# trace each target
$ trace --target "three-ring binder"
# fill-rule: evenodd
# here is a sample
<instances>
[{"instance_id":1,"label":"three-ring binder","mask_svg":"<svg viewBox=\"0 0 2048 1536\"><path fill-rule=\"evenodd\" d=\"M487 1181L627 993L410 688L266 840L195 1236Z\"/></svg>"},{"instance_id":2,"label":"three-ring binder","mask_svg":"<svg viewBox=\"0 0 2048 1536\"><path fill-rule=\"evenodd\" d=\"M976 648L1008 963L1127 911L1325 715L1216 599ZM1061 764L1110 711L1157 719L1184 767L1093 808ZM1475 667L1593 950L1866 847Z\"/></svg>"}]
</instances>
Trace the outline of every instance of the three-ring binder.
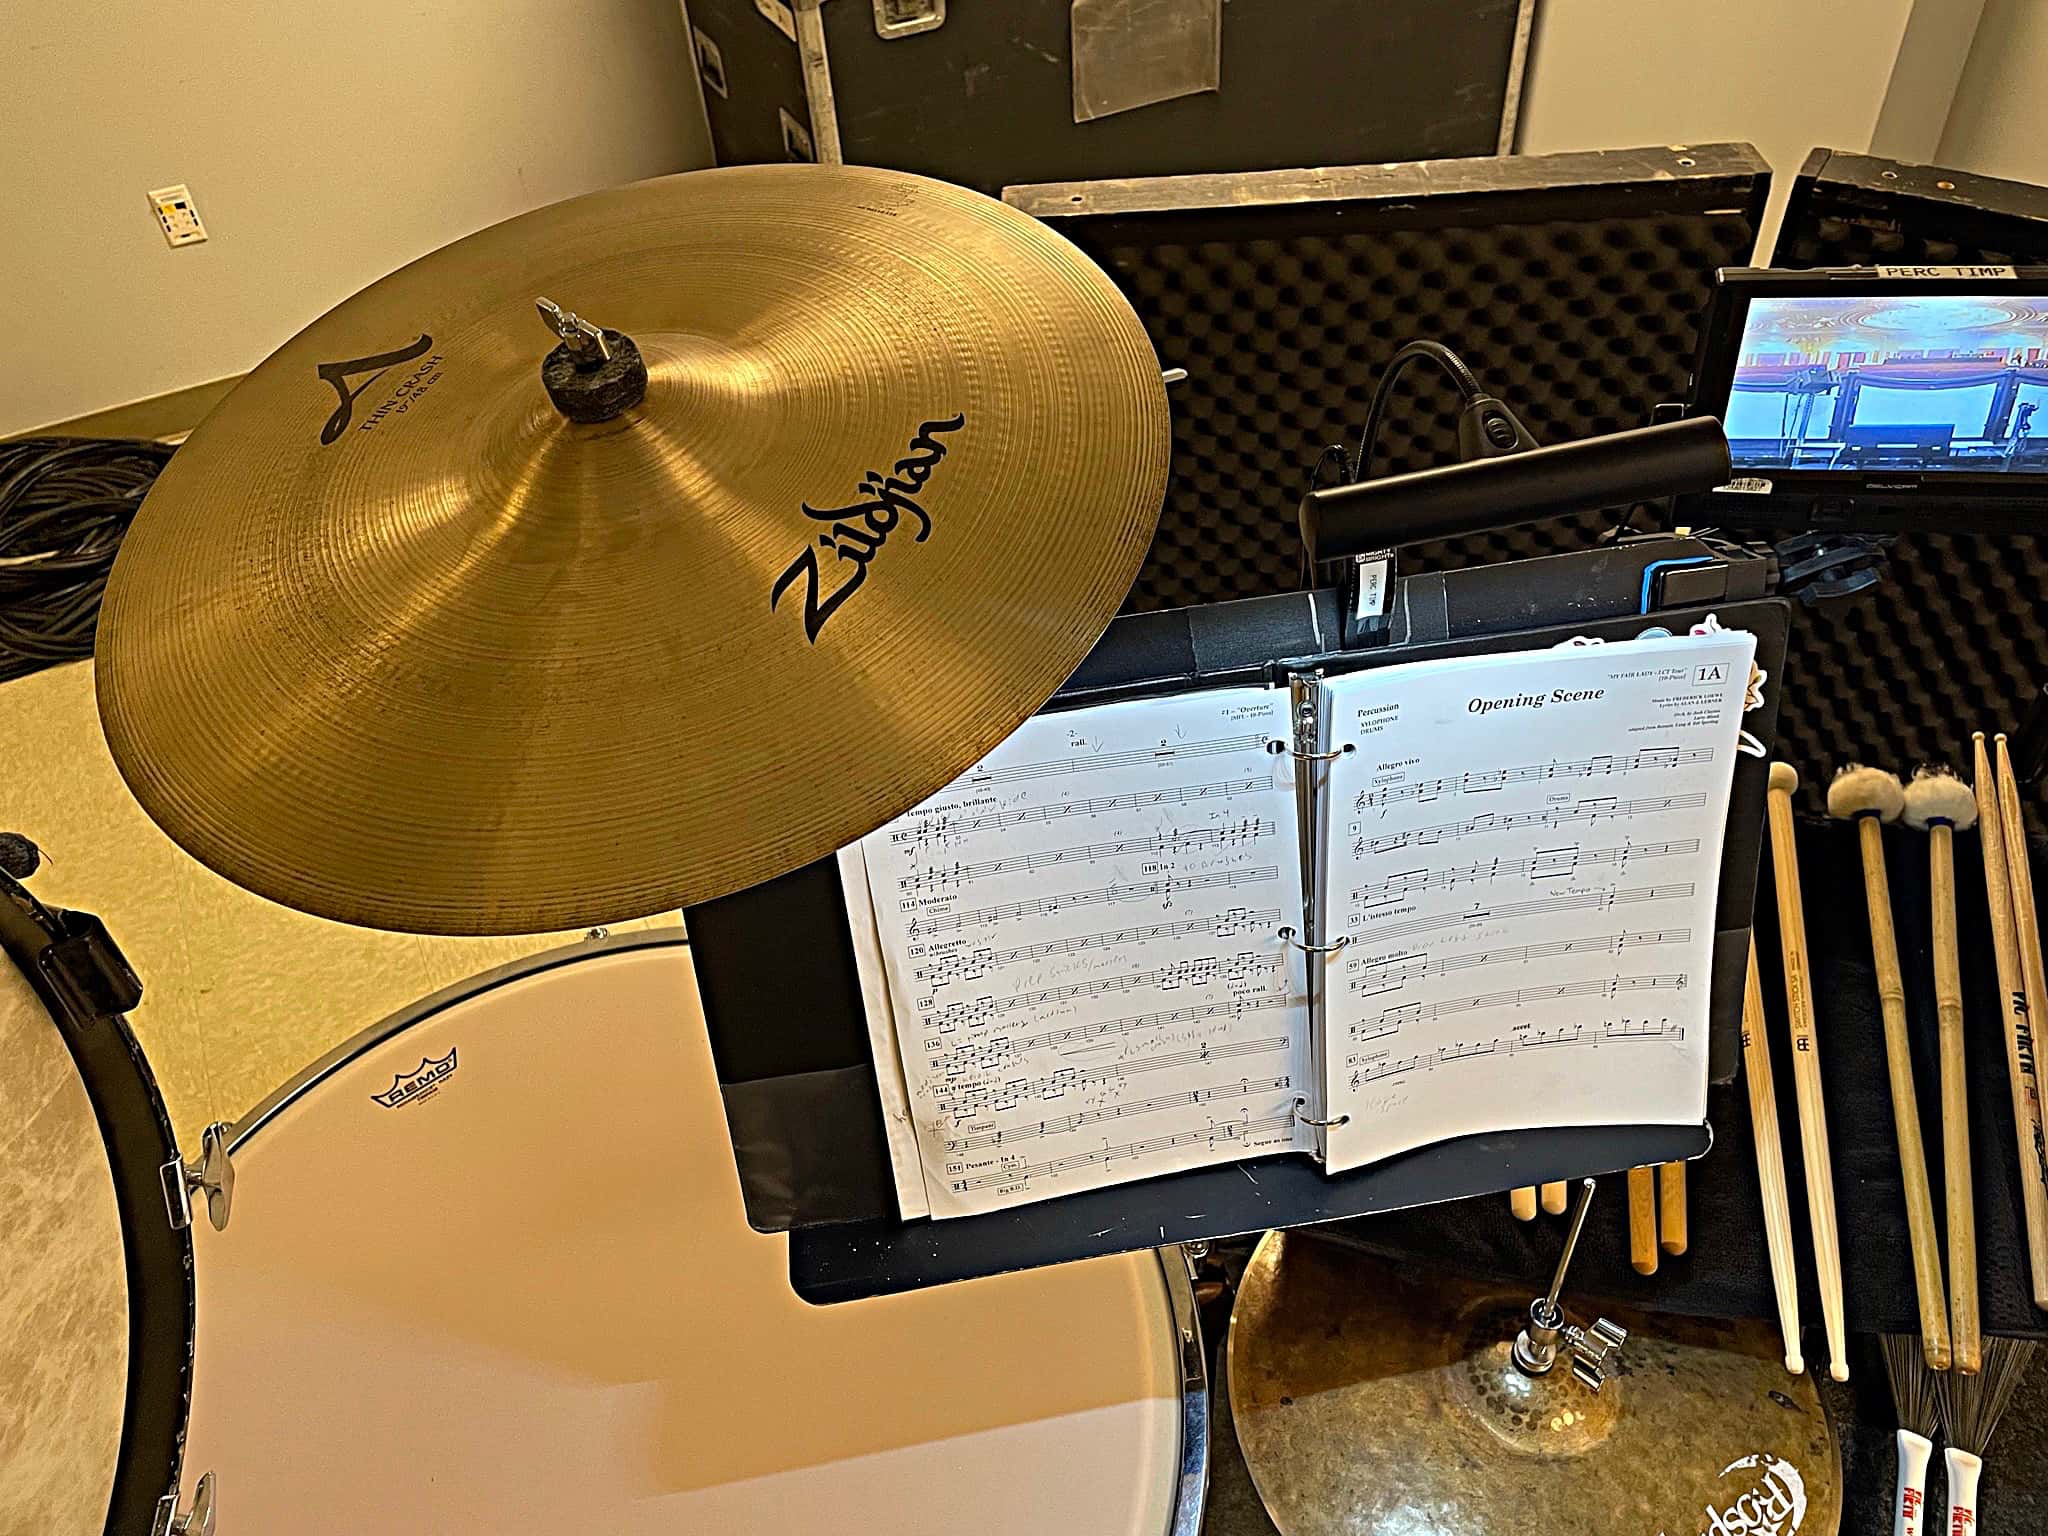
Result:
<instances>
[{"instance_id":1,"label":"three-ring binder","mask_svg":"<svg viewBox=\"0 0 2048 1536\"><path fill-rule=\"evenodd\" d=\"M1310 943L1299 940L1296 936L1296 930L1290 925L1278 929L1278 936L1285 942L1304 953L1315 954L1327 954L1336 952L1346 947L1350 941L1350 935L1341 935L1332 943Z\"/></svg>"},{"instance_id":2,"label":"three-ring binder","mask_svg":"<svg viewBox=\"0 0 2048 1536\"><path fill-rule=\"evenodd\" d=\"M1340 1126L1348 1123L1351 1117L1348 1112L1333 1118L1320 1118L1307 1115L1302 1113L1308 1102L1305 1096L1297 1096L1292 1112L1297 1122L1303 1125L1318 1128L1324 1128Z\"/></svg>"},{"instance_id":3,"label":"three-ring binder","mask_svg":"<svg viewBox=\"0 0 2048 1536\"><path fill-rule=\"evenodd\" d=\"M1323 751L1305 751L1276 738L1269 746L1275 754L1284 753L1300 761L1328 761L1356 751L1355 744L1348 743L1334 749Z\"/></svg>"}]
</instances>

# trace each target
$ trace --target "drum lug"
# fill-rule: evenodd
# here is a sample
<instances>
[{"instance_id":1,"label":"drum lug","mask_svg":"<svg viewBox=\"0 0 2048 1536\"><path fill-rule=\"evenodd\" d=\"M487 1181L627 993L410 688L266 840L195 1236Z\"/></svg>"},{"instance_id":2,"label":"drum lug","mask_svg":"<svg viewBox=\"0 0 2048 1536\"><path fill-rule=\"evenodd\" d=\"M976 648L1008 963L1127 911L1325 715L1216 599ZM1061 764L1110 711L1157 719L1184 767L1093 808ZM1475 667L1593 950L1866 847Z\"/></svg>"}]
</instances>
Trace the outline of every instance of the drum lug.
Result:
<instances>
[{"instance_id":1,"label":"drum lug","mask_svg":"<svg viewBox=\"0 0 2048 1536\"><path fill-rule=\"evenodd\" d=\"M200 1477L195 1488L191 1509L180 1512L177 1490L174 1488L160 1499L152 1523L150 1536L213 1536L215 1524L215 1482L213 1473L209 1471Z\"/></svg>"},{"instance_id":2,"label":"drum lug","mask_svg":"<svg viewBox=\"0 0 2048 1536\"><path fill-rule=\"evenodd\" d=\"M202 1130L202 1155L197 1164L176 1160L163 1164L161 1174L172 1230L184 1230L192 1224L192 1192L204 1189L208 1219L215 1230L224 1230L228 1223L236 1180L227 1142L229 1126L215 1121Z\"/></svg>"}]
</instances>

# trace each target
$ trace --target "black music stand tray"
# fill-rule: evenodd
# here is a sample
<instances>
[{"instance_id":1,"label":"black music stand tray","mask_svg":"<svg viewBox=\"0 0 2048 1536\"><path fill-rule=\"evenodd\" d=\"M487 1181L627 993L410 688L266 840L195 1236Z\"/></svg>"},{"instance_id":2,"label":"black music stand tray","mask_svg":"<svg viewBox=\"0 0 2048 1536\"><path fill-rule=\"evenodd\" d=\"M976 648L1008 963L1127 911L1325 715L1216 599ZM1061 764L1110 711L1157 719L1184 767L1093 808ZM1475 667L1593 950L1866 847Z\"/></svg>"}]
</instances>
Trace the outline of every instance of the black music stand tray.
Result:
<instances>
[{"instance_id":1,"label":"black music stand tray","mask_svg":"<svg viewBox=\"0 0 2048 1536\"><path fill-rule=\"evenodd\" d=\"M944 1221L900 1219L837 865L829 859L685 913L748 1219L758 1230L790 1232L790 1273L795 1292L813 1302L834 1302L1072 1259L1378 1213L1596 1172L1698 1157L1712 1142L1708 1126L1617 1125L1462 1137L1334 1176L1300 1155L1251 1159ZM1275 678L1310 665L1332 673L1443 656L1547 647L1576 635L1629 639L1654 623L1678 633L1710 613L1757 636L1757 660L1774 682L1745 726L1768 746L1773 740L1789 619L1788 604L1765 596L1768 562L1730 557L1690 539L1652 539L1590 551L1403 579L1385 644L1345 650L1338 594L1332 589L1120 617L1048 709ZM1718 899L1710 1030L1710 1078L1725 1082L1734 1072L1767 779L1765 762L1744 755L1736 766Z\"/></svg>"}]
</instances>

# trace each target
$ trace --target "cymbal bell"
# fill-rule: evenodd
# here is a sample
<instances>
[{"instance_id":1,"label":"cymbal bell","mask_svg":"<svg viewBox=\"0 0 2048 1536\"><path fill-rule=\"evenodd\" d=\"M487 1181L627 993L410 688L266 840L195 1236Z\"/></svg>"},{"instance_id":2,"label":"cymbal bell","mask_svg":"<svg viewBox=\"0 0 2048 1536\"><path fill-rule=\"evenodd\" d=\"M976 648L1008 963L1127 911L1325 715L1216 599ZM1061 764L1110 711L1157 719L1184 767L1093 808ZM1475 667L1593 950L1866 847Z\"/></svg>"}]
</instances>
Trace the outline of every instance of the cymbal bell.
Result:
<instances>
[{"instance_id":1,"label":"cymbal bell","mask_svg":"<svg viewBox=\"0 0 2048 1536\"><path fill-rule=\"evenodd\" d=\"M146 812L186 850L237 884L307 912L373 927L440 933L508 933L585 926L705 901L822 858L942 788L1016 728L1077 666L1125 597L1148 545L1166 482L1168 417L1157 357L1129 305L1099 268L1038 222L977 193L899 173L854 167L762 166L689 173L576 198L494 226L404 267L317 320L248 376L180 449L143 505L109 579L97 644L99 707L112 756ZM557 386L603 396L596 419L579 420Z\"/></svg>"},{"instance_id":2,"label":"cymbal bell","mask_svg":"<svg viewBox=\"0 0 2048 1536\"><path fill-rule=\"evenodd\" d=\"M1526 1376L1510 1360L1512 1339L1529 1318L1529 1294L1391 1264L1305 1233L1268 1233L1255 1252L1240 1286L1228 1331L1229 1407L1254 1485L1280 1536L1401 1536L1569 1531L1588 1536L1740 1529L1782 1536L1832 1536L1842 1508L1840 1453L1811 1377L1784 1373L1776 1337L1768 1328L1615 1312L1628 1331L1620 1372L1596 1394L1559 1362L1547 1375Z\"/></svg>"}]
</instances>

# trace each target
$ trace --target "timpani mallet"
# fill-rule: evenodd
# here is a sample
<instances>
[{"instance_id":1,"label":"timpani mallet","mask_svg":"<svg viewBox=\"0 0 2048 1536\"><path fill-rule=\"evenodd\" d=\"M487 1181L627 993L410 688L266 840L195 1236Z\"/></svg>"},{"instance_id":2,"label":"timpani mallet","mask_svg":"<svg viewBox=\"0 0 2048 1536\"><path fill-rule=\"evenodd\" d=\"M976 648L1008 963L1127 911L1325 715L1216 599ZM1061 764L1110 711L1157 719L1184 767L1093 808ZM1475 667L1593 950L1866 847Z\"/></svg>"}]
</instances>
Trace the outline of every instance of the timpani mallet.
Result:
<instances>
[{"instance_id":1,"label":"timpani mallet","mask_svg":"<svg viewBox=\"0 0 2048 1536\"><path fill-rule=\"evenodd\" d=\"M1921 1347L1927 1367L1938 1372L1951 1368L1951 1344L1940 1248L1923 1143L1917 1095L1910 1054L1908 1021L1880 825L1897 820L1906 802L1899 778L1887 771L1851 765L1836 774L1826 797L1830 815L1857 823L1876 981L1881 1010L1902 1188L1918 1304Z\"/></svg>"},{"instance_id":2,"label":"timpani mallet","mask_svg":"<svg viewBox=\"0 0 2048 1536\"><path fill-rule=\"evenodd\" d=\"M2005 1027L2006 1053L2034 1304L2048 1310L2048 1136L2044 1136L2043 1117L2031 1031L2027 985L2020 956L2003 807L1987 754L1983 732L1973 733L1973 769L1987 898ZM2025 852L2023 822L2019 827L2022 856Z\"/></svg>"},{"instance_id":3,"label":"timpani mallet","mask_svg":"<svg viewBox=\"0 0 2048 1536\"><path fill-rule=\"evenodd\" d=\"M1750 1105L1766 1241L1785 1350L1785 1367L1792 1375L1803 1372L1796 1267L1774 1083L1758 969L1753 944L1748 951L1741 1031L1745 1074Z\"/></svg>"},{"instance_id":4,"label":"timpani mallet","mask_svg":"<svg viewBox=\"0 0 2048 1536\"><path fill-rule=\"evenodd\" d=\"M1772 762L1769 771L1768 811L1788 1017L1794 1053L1795 1085L1817 1276L1830 1355L1829 1375L1837 1381L1848 1380L1843 1284L1829 1145L1811 994L1811 970L1808 958L1791 798L1799 783L1797 772L1788 763Z\"/></svg>"},{"instance_id":5,"label":"timpani mallet","mask_svg":"<svg viewBox=\"0 0 2048 1536\"><path fill-rule=\"evenodd\" d=\"M1982 1357L1961 982L1954 888L1953 833L1976 825L1975 795L1950 770L1927 766L1917 771L1905 794L1904 820L1929 834L1931 931L1941 1070L1941 1093L1953 1370L1973 1375L1982 1368Z\"/></svg>"}]
</instances>

